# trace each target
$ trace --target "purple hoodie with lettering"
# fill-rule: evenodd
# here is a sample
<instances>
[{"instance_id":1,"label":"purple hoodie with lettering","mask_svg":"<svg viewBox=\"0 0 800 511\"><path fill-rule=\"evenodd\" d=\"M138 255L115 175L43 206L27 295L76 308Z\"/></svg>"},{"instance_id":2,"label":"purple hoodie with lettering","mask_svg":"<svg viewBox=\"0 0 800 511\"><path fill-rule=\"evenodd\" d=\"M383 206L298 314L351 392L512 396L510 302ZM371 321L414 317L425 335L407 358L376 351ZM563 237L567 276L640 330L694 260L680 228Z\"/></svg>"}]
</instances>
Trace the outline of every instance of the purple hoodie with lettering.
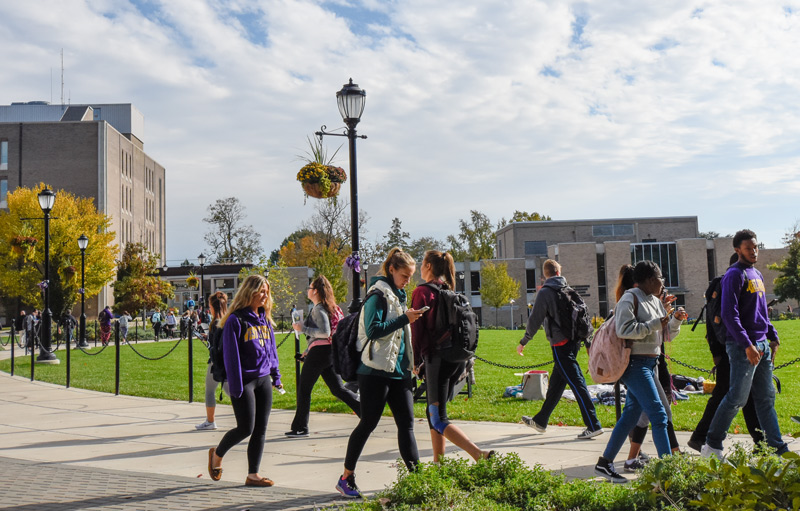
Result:
<instances>
[{"instance_id":1,"label":"purple hoodie with lettering","mask_svg":"<svg viewBox=\"0 0 800 511\"><path fill-rule=\"evenodd\" d=\"M244 385L250 381L267 375L271 375L273 387L281 385L281 378L278 358L274 336L274 332L270 323L267 319L263 308L259 309L258 314L254 313L251 308L242 308L229 315L223 327L223 351L224 363L231 396L237 398L242 395Z\"/></svg>"},{"instance_id":2,"label":"purple hoodie with lettering","mask_svg":"<svg viewBox=\"0 0 800 511\"><path fill-rule=\"evenodd\" d=\"M727 270L721 282L722 288L721 314L722 320L728 332L727 341L731 341L744 348L766 339L773 341L778 341L777 333L769 320L763 278L760 272L752 266L737 262Z\"/></svg>"}]
</instances>

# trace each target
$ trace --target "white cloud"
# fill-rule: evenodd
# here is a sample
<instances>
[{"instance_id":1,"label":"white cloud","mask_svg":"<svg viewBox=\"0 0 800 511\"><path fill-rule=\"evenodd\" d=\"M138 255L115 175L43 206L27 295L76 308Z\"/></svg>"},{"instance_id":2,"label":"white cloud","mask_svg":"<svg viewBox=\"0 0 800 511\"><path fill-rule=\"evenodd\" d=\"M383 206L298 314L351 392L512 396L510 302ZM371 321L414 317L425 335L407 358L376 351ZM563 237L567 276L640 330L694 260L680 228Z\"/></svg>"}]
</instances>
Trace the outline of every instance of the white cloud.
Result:
<instances>
[{"instance_id":1,"label":"white cloud","mask_svg":"<svg viewBox=\"0 0 800 511\"><path fill-rule=\"evenodd\" d=\"M58 102L59 50L64 47L67 91L73 102L132 102L146 115L145 150L167 168L169 259L182 259L201 250L205 207L217 198L236 194L248 205L249 220L262 234L266 251L271 250L311 212L294 180L306 136L322 126L341 127L334 94L351 77L369 93L360 131L370 138L358 141L360 205L370 214L371 237L387 232L392 217L399 217L412 235L444 238L471 209L480 209L496 220L518 209L539 211L558 219L666 215L699 215L702 230L733 231L744 225L771 233L767 245L778 245L781 231L795 221L800 115L796 101L800 63L794 58L800 30L798 2L549 2L541 1L483 2L252 0L151 0L132 3L103 0L0 3L4 74L0 75L0 103L50 98L50 69L56 77L53 99ZM438 200L434 208L414 207L433 196ZM334 148L345 140L330 138L325 141ZM576 42L576 17L583 31ZM346 145L339 163L347 163Z\"/></svg>"}]
</instances>

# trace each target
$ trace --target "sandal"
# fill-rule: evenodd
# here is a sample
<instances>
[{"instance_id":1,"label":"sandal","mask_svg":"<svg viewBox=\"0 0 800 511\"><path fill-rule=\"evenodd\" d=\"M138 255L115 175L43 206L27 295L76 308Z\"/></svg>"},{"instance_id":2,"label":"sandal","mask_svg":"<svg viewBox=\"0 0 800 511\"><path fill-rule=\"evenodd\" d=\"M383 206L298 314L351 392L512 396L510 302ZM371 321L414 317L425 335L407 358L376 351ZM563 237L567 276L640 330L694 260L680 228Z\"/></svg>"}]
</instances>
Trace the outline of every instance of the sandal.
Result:
<instances>
[{"instance_id":1,"label":"sandal","mask_svg":"<svg viewBox=\"0 0 800 511\"><path fill-rule=\"evenodd\" d=\"M221 467L214 468L212 465L213 459L215 452L216 448L210 448L209 452L208 471L210 476L213 481L218 481L221 479L222 471L223 471Z\"/></svg>"},{"instance_id":2,"label":"sandal","mask_svg":"<svg viewBox=\"0 0 800 511\"><path fill-rule=\"evenodd\" d=\"M255 480L248 477L245 481L245 486L262 487L270 487L274 485L273 481L263 476L260 480Z\"/></svg>"}]
</instances>

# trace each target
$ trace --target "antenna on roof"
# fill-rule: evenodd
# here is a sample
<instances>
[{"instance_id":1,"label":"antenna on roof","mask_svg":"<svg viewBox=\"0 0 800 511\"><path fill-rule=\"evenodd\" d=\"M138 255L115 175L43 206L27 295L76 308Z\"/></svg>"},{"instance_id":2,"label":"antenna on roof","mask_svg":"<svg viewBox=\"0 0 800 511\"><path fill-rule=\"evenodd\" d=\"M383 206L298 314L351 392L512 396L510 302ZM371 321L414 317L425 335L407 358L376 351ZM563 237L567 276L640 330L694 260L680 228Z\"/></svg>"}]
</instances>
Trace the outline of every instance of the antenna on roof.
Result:
<instances>
[{"instance_id":1,"label":"antenna on roof","mask_svg":"<svg viewBox=\"0 0 800 511\"><path fill-rule=\"evenodd\" d=\"M61 104L63 107L64 103L64 62L63 47L61 50Z\"/></svg>"}]
</instances>

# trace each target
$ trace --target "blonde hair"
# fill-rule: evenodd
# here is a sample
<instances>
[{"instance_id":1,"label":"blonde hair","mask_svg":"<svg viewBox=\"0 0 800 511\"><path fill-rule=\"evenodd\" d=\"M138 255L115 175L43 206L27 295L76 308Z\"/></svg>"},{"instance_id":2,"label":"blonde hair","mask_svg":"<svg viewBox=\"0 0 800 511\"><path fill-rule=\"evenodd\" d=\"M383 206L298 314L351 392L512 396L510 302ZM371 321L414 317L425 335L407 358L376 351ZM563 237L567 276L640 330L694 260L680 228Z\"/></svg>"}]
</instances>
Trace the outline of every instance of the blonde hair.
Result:
<instances>
[{"instance_id":1,"label":"blonde hair","mask_svg":"<svg viewBox=\"0 0 800 511\"><path fill-rule=\"evenodd\" d=\"M265 284L267 287L267 299L264 307L267 320L274 326L275 324L272 318L273 299L272 298L270 285L267 279L261 275L250 275L241 283L237 291L227 312L220 321L219 327L223 326L231 314L241 309L247 308L253 300L253 298L261 289Z\"/></svg>"},{"instance_id":2,"label":"blonde hair","mask_svg":"<svg viewBox=\"0 0 800 511\"><path fill-rule=\"evenodd\" d=\"M379 275L388 276L390 275L389 269L391 265L397 270L410 267L415 267L416 263L412 256L398 247L394 247L389 252L378 273Z\"/></svg>"},{"instance_id":3,"label":"blonde hair","mask_svg":"<svg viewBox=\"0 0 800 511\"><path fill-rule=\"evenodd\" d=\"M544 276L548 278L556 276L560 272L561 268L560 264L556 261L552 259L547 259L543 264L543 272Z\"/></svg>"}]
</instances>

